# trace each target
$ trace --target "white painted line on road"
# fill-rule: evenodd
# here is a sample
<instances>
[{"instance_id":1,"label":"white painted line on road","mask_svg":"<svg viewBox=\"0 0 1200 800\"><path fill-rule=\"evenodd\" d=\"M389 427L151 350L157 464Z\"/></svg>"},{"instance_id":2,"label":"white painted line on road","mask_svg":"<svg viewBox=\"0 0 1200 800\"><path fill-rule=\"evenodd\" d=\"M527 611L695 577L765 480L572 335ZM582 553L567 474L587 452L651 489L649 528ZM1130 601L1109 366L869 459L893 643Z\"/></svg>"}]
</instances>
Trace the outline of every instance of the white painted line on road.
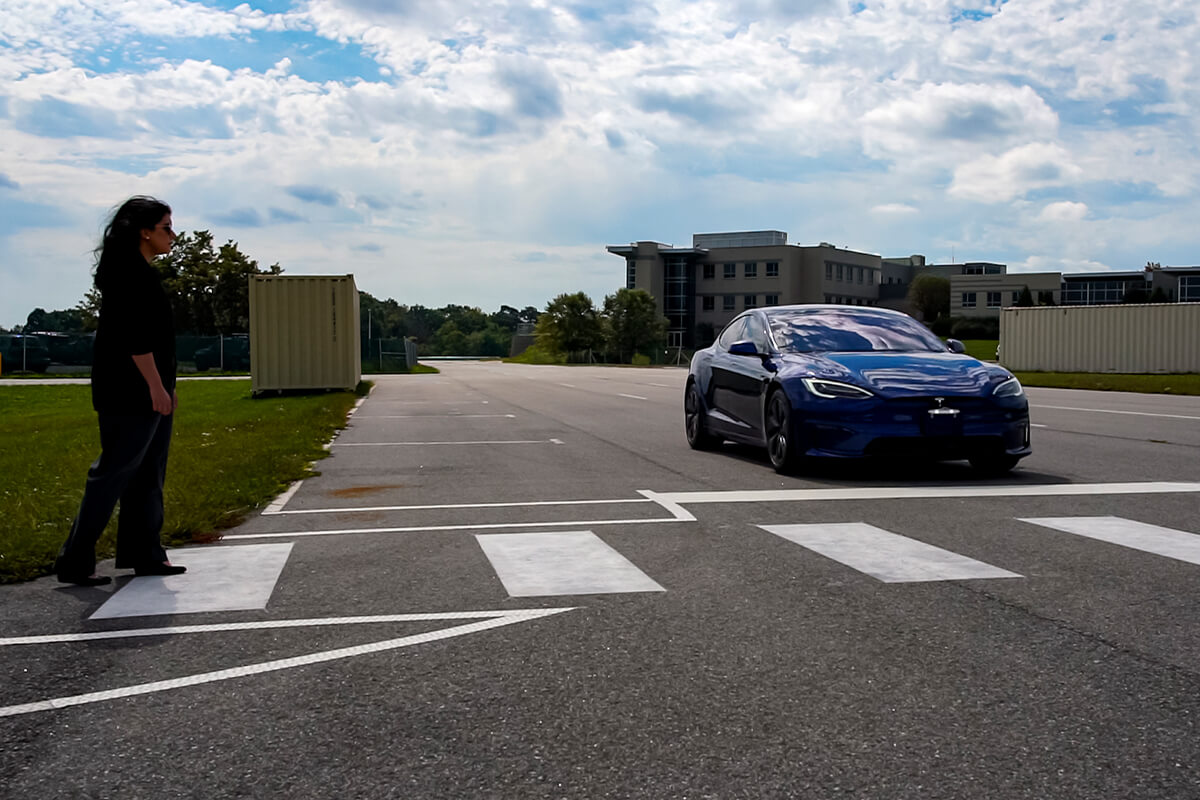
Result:
<instances>
[{"instance_id":1,"label":"white painted line on road","mask_svg":"<svg viewBox=\"0 0 1200 800\"><path fill-rule=\"evenodd\" d=\"M172 690L338 660L442 640L550 616L572 609L566 608L556 608L511 612L507 612L502 616L430 632L360 645L193 675L78 695L59 697L30 703L0 707L0 717L51 710Z\"/></svg>"},{"instance_id":2,"label":"white painted line on road","mask_svg":"<svg viewBox=\"0 0 1200 800\"><path fill-rule=\"evenodd\" d=\"M647 385L663 388L669 388L673 389L678 387L670 385L663 384L657 383L651 383Z\"/></svg>"},{"instance_id":3,"label":"white painted line on road","mask_svg":"<svg viewBox=\"0 0 1200 800\"><path fill-rule=\"evenodd\" d=\"M643 400L647 400L648 398L641 396L631 394L619 393L618 392L618 396L632 399Z\"/></svg>"},{"instance_id":4,"label":"white painted line on road","mask_svg":"<svg viewBox=\"0 0 1200 800\"><path fill-rule=\"evenodd\" d=\"M1200 416L1195 416L1171 414L1130 411L1102 409L1075 407L1067 407L1036 404L1038 405L1031 405L1031 408L1036 408L1077 411L1109 414L1128 415L1191 420L1200 420Z\"/></svg>"},{"instance_id":5,"label":"white painted line on road","mask_svg":"<svg viewBox=\"0 0 1200 800\"><path fill-rule=\"evenodd\" d=\"M288 539L318 536L364 534L462 531L475 530L522 529L530 528L649 524L660 524L695 521L693 516L687 519L677 518L590 520L564 520L548 522L503 523L400 527L362 528L266 533L239 534L223 536L222 541L246 539L281 538Z\"/></svg>"},{"instance_id":6,"label":"white painted line on road","mask_svg":"<svg viewBox=\"0 0 1200 800\"><path fill-rule=\"evenodd\" d=\"M649 492L640 492L648 496L644 498L583 500L541 501L484 503L440 504L396 506L351 507L307 509L300 509L272 512L273 515L291 515L343 513L380 512L426 510L444 510L490 508L499 508L617 504L633 504L659 501L649 499Z\"/></svg>"},{"instance_id":7,"label":"white painted line on road","mask_svg":"<svg viewBox=\"0 0 1200 800\"><path fill-rule=\"evenodd\" d=\"M572 388L572 389L576 388L576 386L572 384L566 383L559 383L559 385L568 388Z\"/></svg>"},{"instance_id":8,"label":"white painted line on road","mask_svg":"<svg viewBox=\"0 0 1200 800\"><path fill-rule=\"evenodd\" d=\"M185 575L138 577L124 585L89 618L95 619L261 609L265 608L292 549L292 543L231 547L211 547L174 551L189 569Z\"/></svg>"},{"instance_id":9,"label":"white painted line on road","mask_svg":"<svg viewBox=\"0 0 1200 800\"><path fill-rule=\"evenodd\" d=\"M433 441L411 442L380 442L358 443L333 443L337 447L379 447L402 446L433 446L456 445L516 445L539 444L563 444L558 440L550 439L548 440L488 440L466 441Z\"/></svg>"},{"instance_id":10,"label":"white painted line on road","mask_svg":"<svg viewBox=\"0 0 1200 800\"><path fill-rule=\"evenodd\" d=\"M349 625L470 619L488 619L502 617L517 613L537 612L544 609L506 610L463 612L432 612L400 614L297 619L267 620L249 622L202 624L41 635L0 638L0 646L67 643L101 640L209 633ZM574 609L565 608L557 610L565 611Z\"/></svg>"},{"instance_id":11,"label":"white painted line on road","mask_svg":"<svg viewBox=\"0 0 1200 800\"><path fill-rule=\"evenodd\" d=\"M667 499L662 495L649 490L638 490L638 492L651 501L658 504L673 515L674 519L678 521L696 521L695 517L680 505Z\"/></svg>"},{"instance_id":12,"label":"white painted line on road","mask_svg":"<svg viewBox=\"0 0 1200 800\"><path fill-rule=\"evenodd\" d=\"M563 440L556 438L551 438L549 441L554 444L559 445L563 445L565 444Z\"/></svg>"},{"instance_id":13,"label":"white painted line on road","mask_svg":"<svg viewBox=\"0 0 1200 800\"><path fill-rule=\"evenodd\" d=\"M1093 517L1020 518L1021 521L1189 563L1200 565L1200 535L1113 516Z\"/></svg>"},{"instance_id":14,"label":"white painted line on road","mask_svg":"<svg viewBox=\"0 0 1200 800\"><path fill-rule=\"evenodd\" d=\"M1018 574L864 523L805 524L758 526L765 530L886 583L913 582L1023 577Z\"/></svg>"},{"instance_id":15,"label":"white painted line on road","mask_svg":"<svg viewBox=\"0 0 1200 800\"><path fill-rule=\"evenodd\" d=\"M1048 426L1044 424L1042 424L1030 423L1030 427L1037 428L1047 428Z\"/></svg>"},{"instance_id":16,"label":"white painted line on road","mask_svg":"<svg viewBox=\"0 0 1200 800\"><path fill-rule=\"evenodd\" d=\"M421 419L425 420L436 419L445 419L450 418L454 419L473 418L502 418L515 419L516 414L471 414L452 413L443 415L365 415L357 417L359 421L367 419Z\"/></svg>"},{"instance_id":17,"label":"white painted line on road","mask_svg":"<svg viewBox=\"0 0 1200 800\"><path fill-rule=\"evenodd\" d=\"M303 479L292 483L287 490L273 501L263 510L262 515L268 515L282 513L284 508L298 490L303 482Z\"/></svg>"},{"instance_id":18,"label":"white painted line on road","mask_svg":"<svg viewBox=\"0 0 1200 800\"><path fill-rule=\"evenodd\" d=\"M904 499L1019 496L1063 496L1173 493L1200 493L1200 483L1168 482L1133 483L948 486L911 486L776 490L740 490L701 492L668 492L655 494L660 500L687 505L703 503L780 502L843 500Z\"/></svg>"},{"instance_id":19,"label":"white painted line on road","mask_svg":"<svg viewBox=\"0 0 1200 800\"><path fill-rule=\"evenodd\" d=\"M477 535L476 539L511 597L526 597L666 591L662 587L614 549L590 531L571 531L516 534L499 534Z\"/></svg>"}]
</instances>

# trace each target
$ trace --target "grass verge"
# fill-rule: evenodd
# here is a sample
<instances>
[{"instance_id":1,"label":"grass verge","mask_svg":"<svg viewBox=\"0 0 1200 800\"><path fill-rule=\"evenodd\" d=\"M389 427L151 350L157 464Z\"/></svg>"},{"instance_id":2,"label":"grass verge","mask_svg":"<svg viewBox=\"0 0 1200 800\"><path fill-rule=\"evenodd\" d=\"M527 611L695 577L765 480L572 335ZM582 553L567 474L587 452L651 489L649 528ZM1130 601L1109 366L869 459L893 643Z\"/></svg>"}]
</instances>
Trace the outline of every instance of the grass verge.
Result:
<instances>
[{"instance_id":1,"label":"grass verge","mask_svg":"<svg viewBox=\"0 0 1200 800\"><path fill-rule=\"evenodd\" d=\"M1200 374L1114 374L1092 373L1013 372L1023 386L1032 387L1078 389L1183 395L1200 395Z\"/></svg>"},{"instance_id":2,"label":"grass verge","mask_svg":"<svg viewBox=\"0 0 1200 800\"><path fill-rule=\"evenodd\" d=\"M165 488L163 543L174 545L211 540L281 492L292 481L314 474L310 464L328 454L322 446L343 426L357 394L344 392L252 399L249 381L184 381L178 385L180 404L176 419ZM78 509L89 465L99 453L99 436L88 385L3 387L0 397L0 497L0 584L26 580L48 573ZM98 554L102 559L115 552L115 516L99 542Z\"/></svg>"}]
</instances>

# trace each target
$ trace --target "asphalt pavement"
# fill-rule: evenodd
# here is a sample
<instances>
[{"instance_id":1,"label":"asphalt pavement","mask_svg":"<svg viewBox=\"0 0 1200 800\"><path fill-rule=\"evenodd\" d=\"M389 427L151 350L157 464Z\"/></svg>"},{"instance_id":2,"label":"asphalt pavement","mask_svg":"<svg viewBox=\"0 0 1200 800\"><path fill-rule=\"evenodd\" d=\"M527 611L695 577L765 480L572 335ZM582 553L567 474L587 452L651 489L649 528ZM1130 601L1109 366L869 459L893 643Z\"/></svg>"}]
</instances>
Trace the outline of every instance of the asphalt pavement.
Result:
<instances>
[{"instance_id":1,"label":"asphalt pavement","mask_svg":"<svg viewBox=\"0 0 1200 800\"><path fill-rule=\"evenodd\" d=\"M440 374L381 378L309 478L212 545L171 552L190 573L165 579L118 576L111 586L84 590L44 580L0 589L0 797L799 798L1200 798L1200 582L1200 398L1030 389L1034 452L1009 477L981 479L966 465L830 464L796 476L778 477L760 451L728 445L715 452L691 451L683 438L682 399L686 371L467 363L439 363Z\"/></svg>"}]
</instances>

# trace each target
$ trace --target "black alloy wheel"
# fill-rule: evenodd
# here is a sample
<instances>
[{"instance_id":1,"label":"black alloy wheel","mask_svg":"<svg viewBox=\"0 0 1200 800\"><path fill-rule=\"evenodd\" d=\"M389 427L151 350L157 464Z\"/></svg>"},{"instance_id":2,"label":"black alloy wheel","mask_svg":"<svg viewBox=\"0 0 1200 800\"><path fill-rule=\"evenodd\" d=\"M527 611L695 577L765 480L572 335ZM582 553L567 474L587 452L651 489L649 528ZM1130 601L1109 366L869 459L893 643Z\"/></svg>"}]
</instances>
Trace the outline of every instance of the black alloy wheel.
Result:
<instances>
[{"instance_id":1,"label":"black alloy wheel","mask_svg":"<svg viewBox=\"0 0 1200 800\"><path fill-rule=\"evenodd\" d=\"M699 450L711 449L718 444L717 439L706 431L704 420L705 414L703 400L694 381L688 385L685 395L685 432L688 443L691 448Z\"/></svg>"},{"instance_id":2,"label":"black alloy wheel","mask_svg":"<svg viewBox=\"0 0 1200 800\"><path fill-rule=\"evenodd\" d=\"M787 473L795 470L799 461L798 448L794 435L790 403L784 391L776 390L768 397L765 416L765 431L768 454L773 467L779 473Z\"/></svg>"}]
</instances>

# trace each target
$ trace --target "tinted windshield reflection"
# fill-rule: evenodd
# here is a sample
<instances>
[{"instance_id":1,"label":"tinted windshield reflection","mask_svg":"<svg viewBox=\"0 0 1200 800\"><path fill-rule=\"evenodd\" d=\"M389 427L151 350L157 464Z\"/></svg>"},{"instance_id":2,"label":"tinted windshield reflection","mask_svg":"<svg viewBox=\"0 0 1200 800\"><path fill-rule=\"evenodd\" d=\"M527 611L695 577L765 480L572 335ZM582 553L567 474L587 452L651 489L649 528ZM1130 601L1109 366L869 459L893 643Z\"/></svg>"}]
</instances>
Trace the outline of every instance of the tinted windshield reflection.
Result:
<instances>
[{"instance_id":1,"label":"tinted windshield reflection","mask_svg":"<svg viewBox=\"0 0 1200 800\"><path fill-rule=\"evenodd\" d=\"M946 351L946 345L923 326L909 318L868 312L832 309L789 312L770 315L771 332L776 344L782 352L861 351Z\"/></svg>"}]
</instances>

